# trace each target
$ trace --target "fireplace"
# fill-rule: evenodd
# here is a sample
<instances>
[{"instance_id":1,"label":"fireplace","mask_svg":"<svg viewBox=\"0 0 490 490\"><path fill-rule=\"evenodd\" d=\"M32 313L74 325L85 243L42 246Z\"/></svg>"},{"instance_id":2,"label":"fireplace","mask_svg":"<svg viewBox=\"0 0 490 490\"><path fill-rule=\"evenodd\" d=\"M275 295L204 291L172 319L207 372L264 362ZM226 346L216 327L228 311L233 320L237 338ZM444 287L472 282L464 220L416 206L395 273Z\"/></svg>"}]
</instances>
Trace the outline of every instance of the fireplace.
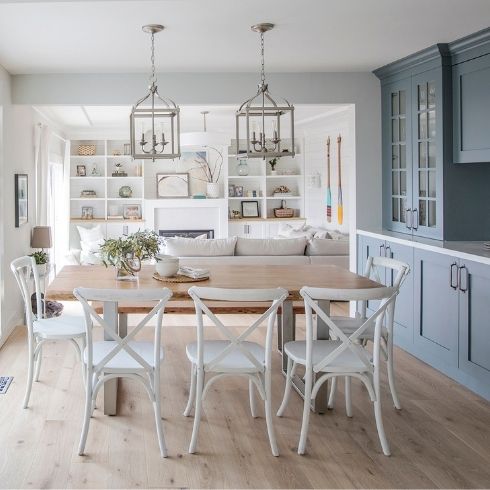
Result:
<instances>
[{"instance_id":1,"label":"fireplace","mask_svg":"<svg viewBox=\"0 0 490 490\"><path fill-rule=\"evenodd\" d=\"M159 230L159 235L165 238L173 237L177 236L180 237L191 238L195 238L202 235L206 235L208 239L214 238L214 229L191 229L185 230Z\"/></svg>"}]
</instances>

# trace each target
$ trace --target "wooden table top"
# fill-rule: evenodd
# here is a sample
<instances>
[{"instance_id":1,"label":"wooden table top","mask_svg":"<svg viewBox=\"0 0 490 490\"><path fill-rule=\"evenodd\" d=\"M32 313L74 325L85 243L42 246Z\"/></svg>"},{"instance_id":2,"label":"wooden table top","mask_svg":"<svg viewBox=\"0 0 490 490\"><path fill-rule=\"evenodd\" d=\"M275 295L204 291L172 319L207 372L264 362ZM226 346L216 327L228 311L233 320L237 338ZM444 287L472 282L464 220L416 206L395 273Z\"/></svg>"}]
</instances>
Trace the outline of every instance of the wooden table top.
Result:
<instances>
[{"instance_id":1,"label":"wooden table top","mask_svg":"<svg viewBox=\"0 0 490 490\"><path fill-rule=\"evenodd\" d=\"M233 288L268 288L283 287L290 292L289 300L302 300L299 291L304 286L334 288L344 289L381 287L381 284L336 266L332 265L258 265L254 266L246 265L207 265L204 260L203 265L210 269L210 280L193 283L166 283L153 279L154 266L148 265L143 266L140 272L138 281L117 281L114 267L94 266L64 266L47 289L46 297L51 300L75 300L73 289L77 287L131 289L156 288L169 287L173 292L172 300L178 300L189 299L188 290L193 285L214 287Z\"/></svg>"}]
</instances>

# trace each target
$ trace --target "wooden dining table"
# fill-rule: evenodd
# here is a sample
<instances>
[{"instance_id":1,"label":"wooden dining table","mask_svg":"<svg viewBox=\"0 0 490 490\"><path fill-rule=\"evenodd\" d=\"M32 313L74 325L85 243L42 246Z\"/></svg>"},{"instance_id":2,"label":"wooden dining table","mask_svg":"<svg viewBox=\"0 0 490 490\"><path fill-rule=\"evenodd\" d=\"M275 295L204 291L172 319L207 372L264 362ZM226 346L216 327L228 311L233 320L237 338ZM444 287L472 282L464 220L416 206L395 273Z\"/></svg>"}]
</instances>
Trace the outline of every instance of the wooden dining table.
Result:
<instances>
[{"instance_id":1,"label":"wooden dining table","mask_svg":"<svg viewBox=\"0 0 490 490\"><path fill-rule=\"evenodd\" d=\"M139 289L167 287L172 290L173 295L169 303L169 310L174 302L192 302L187 290L194 285L224 288L246 288L253 289L282 287L289 291L289 296L282 306L278 334L278 349L282 356L284 343L295 339L295 322L293 306L294 302L303 300L299 292L303 286L343 289L351 289L381 287L379 283L334 265L218 265L207 263L204 257L202 265L210 270L210 276L208 280L196 283L180 283L162 282L153 278L154 266L144 265L139 273L137 281L124 281L116 280L115 269L102 266L64 266L47 288L46 295L47 299L61 301L76 301L73 290L78 287L109 289ZM119 304L106 301L103 305L103 315L106 322L114 327L121 337L126 334L127 322L124 314L121 319ZM104 384L104 414L116 415L117 399L117 380L110 380ZM315 410L321 413L326 410L326 399L327 383L317 397ZM317 324L317 338L328 338L328 328L318 317ZM301 395L304 391L304 385L302 379L296 376L292 384ZM239 306L242 313L257 313L257 308L244 304ZM283 373L286 368L287 358L283 355L282 363ZM328 311L330 306L326 300L321 306ZM188 308L173 311L190 312Z\"/></svg>"}]
</instances>

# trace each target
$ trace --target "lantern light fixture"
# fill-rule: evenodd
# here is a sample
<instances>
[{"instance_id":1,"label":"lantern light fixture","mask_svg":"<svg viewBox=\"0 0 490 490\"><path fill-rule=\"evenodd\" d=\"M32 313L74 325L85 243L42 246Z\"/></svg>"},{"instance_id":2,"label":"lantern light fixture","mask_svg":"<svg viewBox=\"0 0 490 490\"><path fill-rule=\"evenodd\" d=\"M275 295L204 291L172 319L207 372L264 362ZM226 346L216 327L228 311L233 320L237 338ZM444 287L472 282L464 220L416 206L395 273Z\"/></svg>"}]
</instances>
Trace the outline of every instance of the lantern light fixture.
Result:
<instances>
[{"instance_id":1,"label":"lantern light fixture","mask_svg":"<svg viewBox=\"0 0 490 490\"><path fill-rule=\"evenodd\" d=\"M285 99L274 99L270 92L265 77L265 60L264 33L273 29L275 24L267 23L262 23L251 26L252 31L260 33L261 63L261 78L256 94L244 102L236 112L236 153L238 157L246 156L250 158L272 158L295 155L294 132L294 106ZM284 134L289 128L289 133L286 138Z\"/></svg>"},{"instance_id":2,"label":"lantern light fixture","mask_svg":"<svg viewBox=\"0 0 490 490\"><path fill-rule=\"evenodd\" d=\"M164 29L164 25L154 24L142 26L144 32L151 34L151 72L147 94L136 102L132 109L130 117L130 134L131 154L134 159L174 159L180 157L180 109L171 99L163 97L158 92L155 68L155 51L154 40L155 34L160 32Z\"/></svg>"}]
</instances>

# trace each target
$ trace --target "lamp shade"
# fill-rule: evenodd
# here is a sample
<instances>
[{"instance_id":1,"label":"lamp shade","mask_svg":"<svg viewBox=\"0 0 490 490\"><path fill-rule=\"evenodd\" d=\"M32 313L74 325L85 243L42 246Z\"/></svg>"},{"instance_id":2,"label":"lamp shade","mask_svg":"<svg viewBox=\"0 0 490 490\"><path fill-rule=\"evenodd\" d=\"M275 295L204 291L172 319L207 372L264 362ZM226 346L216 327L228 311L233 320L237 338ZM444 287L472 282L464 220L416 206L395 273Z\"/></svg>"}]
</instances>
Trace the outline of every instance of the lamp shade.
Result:
<instances>
[{"instance_id":1,"label":"lamp shade","mask_svg":"<svg viewBox=\"0 0 490 490\"><path fill-rule=\"evenodd\" d=\"M31 244L31 248L52 248L52 243L51 228L48 226L37 226L32 229Z\"/></svg>"}]
</instances>

